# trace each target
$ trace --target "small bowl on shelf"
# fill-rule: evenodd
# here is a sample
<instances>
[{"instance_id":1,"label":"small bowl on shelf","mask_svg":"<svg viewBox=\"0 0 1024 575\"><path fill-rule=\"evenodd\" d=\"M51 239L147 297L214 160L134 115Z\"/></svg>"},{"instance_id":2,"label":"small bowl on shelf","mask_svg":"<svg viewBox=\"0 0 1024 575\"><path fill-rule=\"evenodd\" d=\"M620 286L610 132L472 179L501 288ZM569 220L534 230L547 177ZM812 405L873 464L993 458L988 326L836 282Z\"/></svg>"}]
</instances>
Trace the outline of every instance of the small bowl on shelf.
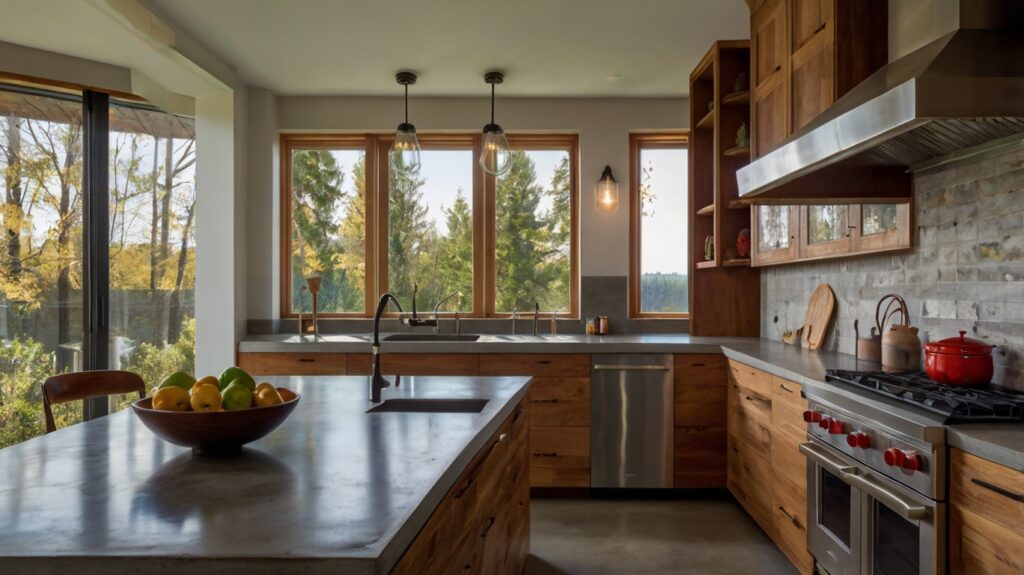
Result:
<instances>
[{"instance_id":1,"label":"small bowl on shelf","mask_svg":"<svg viewBox=\"0 0 1024 575\"><path fill-rule=\"evenodd\" d=\"M177 445L192 448L195 455L221 455L239 453L243 445L264 437L279 427L292 414L302 395L298 395L288 401L277 405L225 411L207 412L157 410L152 408L152 396L138 400L132 404L132 409L145 426L161 439Z\"/></svg>"}]
</instances>

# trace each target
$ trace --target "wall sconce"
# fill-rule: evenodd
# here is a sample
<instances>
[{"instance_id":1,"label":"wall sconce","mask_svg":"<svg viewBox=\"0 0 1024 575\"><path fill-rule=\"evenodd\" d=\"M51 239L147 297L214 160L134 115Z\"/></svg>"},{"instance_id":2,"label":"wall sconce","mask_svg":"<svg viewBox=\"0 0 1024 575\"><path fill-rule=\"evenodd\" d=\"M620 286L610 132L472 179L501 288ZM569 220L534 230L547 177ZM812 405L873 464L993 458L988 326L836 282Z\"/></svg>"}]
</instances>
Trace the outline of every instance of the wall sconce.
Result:
<instances>
[{"instance_id":1,"label":"wall sconce","mask_svg":"<svg viewBox=\"0 0 1024 575\"><path fill-rule=\"evenodd\" d=\"M605 213L613 213L617 211L619 203L619 192L618 185L612 173L611 167L606 165L597 185L595 194L596 204L599 211Z\"/></svg>"}]
</instances>

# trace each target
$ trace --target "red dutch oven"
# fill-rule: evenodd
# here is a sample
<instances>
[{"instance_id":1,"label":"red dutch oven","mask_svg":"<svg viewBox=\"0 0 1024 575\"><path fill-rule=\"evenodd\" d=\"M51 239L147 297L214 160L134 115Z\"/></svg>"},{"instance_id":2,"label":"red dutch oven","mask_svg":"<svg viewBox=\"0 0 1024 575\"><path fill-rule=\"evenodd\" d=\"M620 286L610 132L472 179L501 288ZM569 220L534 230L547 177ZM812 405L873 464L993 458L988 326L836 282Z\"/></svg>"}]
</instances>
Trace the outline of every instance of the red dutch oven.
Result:
<instances>
[{"instance_id":1,"label":"red dutch oven","mask_svg":"<svg viewBox=\"0 0 1024 575\"><path fill-rule=\"evenodd\" d=\"M938 383L956 386L973 386L986 384L991 381L994 369L991 346L981 341L965 337L966 331L961 331L959 336L925 344L925 371L930 378Z\"/></svg>"}]
</instances>

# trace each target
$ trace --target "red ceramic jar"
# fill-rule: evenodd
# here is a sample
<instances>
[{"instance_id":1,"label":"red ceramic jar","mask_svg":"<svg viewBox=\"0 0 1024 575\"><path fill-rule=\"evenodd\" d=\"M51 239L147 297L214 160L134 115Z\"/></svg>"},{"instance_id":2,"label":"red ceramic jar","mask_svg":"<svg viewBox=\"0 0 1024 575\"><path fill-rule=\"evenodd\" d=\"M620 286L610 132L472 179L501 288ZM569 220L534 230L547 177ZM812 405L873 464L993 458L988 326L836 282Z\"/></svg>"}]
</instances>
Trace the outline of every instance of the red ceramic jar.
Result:
<instances>
[{"instance_id":1,"label":"red ceramic jar","mask_svg":"<svg viewBox=\"0 0 1024 575\"><path fill-rule=\"evenodd\" d=\"M992 346L978 340L966 338L966 331L960 331L960 336L925 344L925 371L931 379L939 383L956 386L975 386L990 383L993 373Z\"/></svg>"}]
</instances>

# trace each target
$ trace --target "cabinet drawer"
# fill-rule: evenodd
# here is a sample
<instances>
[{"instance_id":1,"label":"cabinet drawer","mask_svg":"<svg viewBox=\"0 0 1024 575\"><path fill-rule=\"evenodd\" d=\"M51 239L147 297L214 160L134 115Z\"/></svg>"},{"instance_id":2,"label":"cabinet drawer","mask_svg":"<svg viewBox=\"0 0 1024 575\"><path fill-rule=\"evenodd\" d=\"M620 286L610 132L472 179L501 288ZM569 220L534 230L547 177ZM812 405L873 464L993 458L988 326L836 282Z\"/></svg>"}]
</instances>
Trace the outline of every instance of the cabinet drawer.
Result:
<instances>
[{"instance_id":1,"label":"cabinet drawer","mask_svg":"<svg viewBox=\"0 0 1024 575\"><path fill-rule=\"evenodd\" d=\"M258 352L254 353L238 353L238 366L253 375L345 375L347 371L347 354L341 353L267 353Z\"/></svg>"},{"instance_id":2,"label":"cabinet drawer","mask_svg":"<svg viewBox=\"0 0 1024 575\"><path fill-rule=\"evenodd\" d=\"M772 513L773 517L773 538L778 546L803 575L813 573L813 559L807 550L806 501L806 488L793 484L787 480L776 475L773 481Z\"/></svg>"},{"instance_id":3,"label":"cabinet drawer","mask_svg":"<svg viewBox=\"0 0 1024 575\"><path fill-rule=\"evenodd\" d=\"M1018 575L1024 571L1024 537L959 505L950 505L950 572L954 575Z\"/></svg>"},{"instance_id":4,"label":"cabinet drawer","mask_svg":"<svg viewBox=\"0 0 1024 575\"><path fill-rule=\"evenodd\" d=\"M675 427L674 432L674 488L720 488L725 486L727 465L727 433L724 426L717 427Z\"/></svg>"},{"instance_id":5,"label":"cabinet drawer","mask_svg":"<svg viewBox=\"0 0 1024 575\"><path fill-rule=\"evenodd\" d=\"M674 358L674 381L677 388L681 386L725 386L727 381L727 363L725 357L719 354L676 354Z\"/></svg>"},{"instance_id":6,"label":"cabinet drawer","mask_svg":"<svg viewBox=\"0 0 1024 575\"><path fill-rule=\"evenodd\" d=\"M444 573L447 567L446 563L450 550L449 532L452 521L452 511L451 502L446 498L440 505L417 536L393 571L391 575L431 575Z\"/></svg>"},{"instance_id":7,"label":"cabinet drawer","mask_svg":"<svg viewBox=\"0 0 1024 575\"><path fill-rule=\"evenodd\" d=\"M726 422L728 392L726 387L714 385L686 386L676 384L675 389L675 408L674 419L676 427L724 427Z\"/></svg>"},{"instance_id":8,"label":"cabinet drawer","mask_svg":"<svg viewBox=\"0 0 1024 575\"><path fill-rule=\"evenodd\" d=\"M530 486L561 487L588 487L590 483L590 428L574 427L537 427L530 430L529 448L530 454Z\"/></svg>"},{"instance_id":9,"label":"cabinet drawer","mask_svg":"<svg viewBox=\"0 0 1024 575\"><path fill-rule=\"evenodd\" d=\"M590 356L586 354L483 354L479 356L480 375L531 375L541 377L590 377Z\"/></svg>"},{"instance_id":10,"label":"cabinet drawer","mask_svg":"<svg viewBox=\"0 0 1024 575\"><path fill-rule=\"evenodd\" d=\"M478 375L478 356L474 354L382 354L381 359L381 372L386 375L393 375L397 374L413 376L451 375L455 376ZM348 375L369 375L372 370L372 360L370 354L349 354L348 363Z\"/></svg>"},{"instance_id":11,"label":"cabinet drawer","mask_svg":"<svg viewBox=\"0 0 1024 575\"><path fill-rule=\"evenodd\" d=\"M735 361L729 361L729 378L730 384L738 385L746 389L748 389L764 397L770 398L772 391L772 376L765 372Z\"/></svg>"},{"instance_id":12,"label":"cabinet drawer","mask_svg":"<svg viewBox=\"0 0 1024 575\"><path fill-rule=\"evenodd\" d=\"M766 533L772 534L771 494L771 464L767 458L755 453L753 448L741 441L730 433L728 441L728 488Z\"/></svg>"},{"instance_id":13,"label":"cabinet drawer","mask_svg":"<svg viewBox=\"0 0 1024 575\"><path fill-rule=\"evenodd\" d=\"M777 428L772 432L771 463L775 477L782 477L805 490L806 486L806 458L799 450L799 445L806 441L806 436L792 434L787 430Z\"/></svg>"},{"instance_id":14,"label":"cabinet drawer","mask_svg":"<svg viewBox=\"0 0 1024 575\"><path fill-rule=\"evenodd\" d=\"M771 442L771 403L770 396L763 396L753 391L730 383L728 402L728 425L729 433L755 447L767 458L770 454Z\"/></svg>"},{"instance_id":15,"label":"cabinet drawer","mask_svg":"<svg viewBox=\"0 0 1024 575\"><path fill-rule=\"evenodd\" d=\"M590 427L590 381L588 377L572 378L542 378L538 377L533 379L529 393L531 407L530 412L530 425L546 427Z\"/></svg>"},{"instance_id":16,"label":"cabinet drawer","mask_svg":"<svg viewBox=\"0 0 1024 575\"><path fill-rule=\"evenodd\" d=\"M807 408L807 401L801 396L802 386L794 382L772 376L772 421L774 429L783 429L787 432L801 436L806 434L806 425L803 419L803 413Z\"/></svg>"},{"instance_id":17,"label":"cabinet drawer","mask_svg":"<svg viewBox=\"0 0 1024 575\"><path fill-rule=\"evenodd\" d=\"M972 512L1014 532L1019 536L1024 537L1024 500L1024 473L989 461L956 449L951 449L950 491L952 503Z\"/></svg>"}]
</instances>

